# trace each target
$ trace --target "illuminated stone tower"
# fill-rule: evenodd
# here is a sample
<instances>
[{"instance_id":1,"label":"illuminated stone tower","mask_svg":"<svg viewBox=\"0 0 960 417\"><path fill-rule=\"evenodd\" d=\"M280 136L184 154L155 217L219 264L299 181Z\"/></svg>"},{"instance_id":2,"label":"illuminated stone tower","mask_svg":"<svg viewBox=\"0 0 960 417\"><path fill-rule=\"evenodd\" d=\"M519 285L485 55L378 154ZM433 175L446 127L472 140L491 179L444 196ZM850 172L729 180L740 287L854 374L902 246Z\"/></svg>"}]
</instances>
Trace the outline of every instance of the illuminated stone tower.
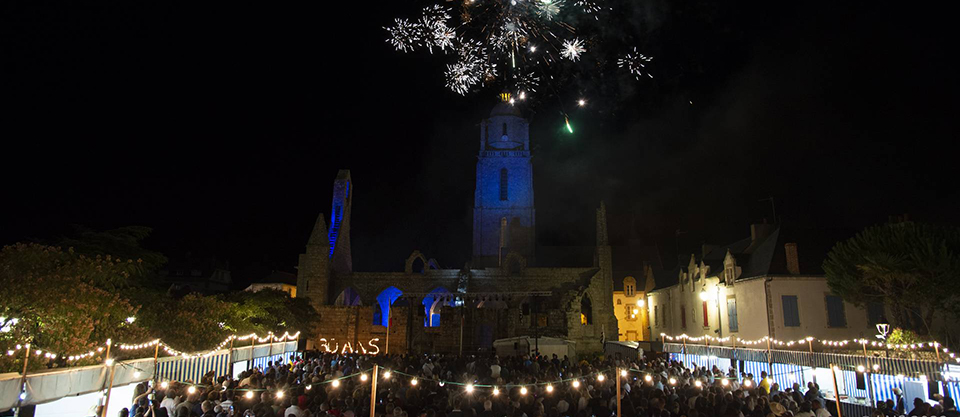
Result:
<instances>
[{"instance_id":1,"label":"illuminated stone tower","mask_svg":"<svg viewBox=\"0 0 960 417\"><path fill-rule=\"evenodd\" d=\"M529 124L516 107L506 102L500 102L492 110L489 118L481 122L480 149L477 166L474 214L473 249L473 267L497 266L506 259L509 252L516 252L533 263L535 231L535 215L532 168L529 134Z\"/></svg>"}]
</instances>

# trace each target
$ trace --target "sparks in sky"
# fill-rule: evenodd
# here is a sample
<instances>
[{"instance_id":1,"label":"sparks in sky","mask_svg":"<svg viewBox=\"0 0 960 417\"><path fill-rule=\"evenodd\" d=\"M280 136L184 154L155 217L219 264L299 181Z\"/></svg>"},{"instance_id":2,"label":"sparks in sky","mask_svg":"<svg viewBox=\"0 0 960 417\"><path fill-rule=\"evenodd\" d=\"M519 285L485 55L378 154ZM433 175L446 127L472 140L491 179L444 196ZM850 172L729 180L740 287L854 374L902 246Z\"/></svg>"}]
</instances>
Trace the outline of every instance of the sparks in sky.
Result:
<instances>
[{"instance_id":1,"label":"sparks in sky","mask_svg":"<svg viewBox=\"0 0 960 417\"><path fill-rule=\"evenodd\" d=\"M389 34L387 41L397 50L405 53L420 50L457 55L457 62L446 65L447 88L464 95L479 86L497 84L517 94L522 90L529 94L535 91L529 83L564 70L560 58L578 61L586 51L584 39L572 35L590 36L580 33L574 25L582 14L594 14L600 10L596 2L588 0L495 0L476 1L467 0L454 3L457 10L438 4L423 8L418 19L395 19L394 25L385 28ZM497 74L494 68L502 70L502 74Z\"/></svg>"},{"instance_id":2,"label":"sparks in sky","mask_svg":"<svg viewBox=\"0 0 960 417\"><path fill-rule=\"evenodd\" d=\"M638 52L637 48L633 48L633 51L626 54L617 61L619 67L625 69L632 74L634 74L635 78L639 80L643 76L645 75L652 79L653 77L646 69L646 64L652 61L652 57L648 57Z\"/></svg>"},{"instance_id":3,"label":"sparks in sky","mask_svg":"<svg viewBox=\"0 0 960 417\"><path fill-rule=\"evenodd\" d=\"M574 39L572 40L567 40L563 42L563 47L561 51L561 55L565 58L569 59L573 61L577 61L582 53L587 50L583 47L583 41L579 39Z\"/></svg>"}]
</instances>

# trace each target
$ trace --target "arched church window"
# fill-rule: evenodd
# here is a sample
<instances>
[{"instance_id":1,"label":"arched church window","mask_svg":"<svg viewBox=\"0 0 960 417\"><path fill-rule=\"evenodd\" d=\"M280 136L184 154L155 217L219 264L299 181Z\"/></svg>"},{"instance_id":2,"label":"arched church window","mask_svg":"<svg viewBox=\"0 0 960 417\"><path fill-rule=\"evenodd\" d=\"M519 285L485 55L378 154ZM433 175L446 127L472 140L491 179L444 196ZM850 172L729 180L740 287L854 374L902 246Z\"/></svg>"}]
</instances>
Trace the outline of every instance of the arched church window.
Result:
<instances>
[{"instance_id":1,"label":"arched church window","mask_svg":"<svg viewBox=\"0 0 960 417\"><path fill-rule=\"evenodd\" d=\"M503 123L502 128L503 141L504 140L506 140L507 134L508 136L507 129L507 123Z\"/></svg>"},{"instance_id":2,"label":"arched church window","mask_svg":"<svg viewBox=\"0 0 960 417\"><path fill-rule=\"evenodd\" d=\"M508 173L506 168L502 168L500 171L500 200L504 201L508 200Z\"/></svg>"},{"instance_id":3,"label":"arched church window","mask_svg":"<svg viewBox=\"0 0 960 417\"><path fill-rule=\"evenodd\" d=\"M592 305L590 300L588 296L584 295L581 300L581 324L585 325L592 324Z\"/></svg>"}]
</instances>

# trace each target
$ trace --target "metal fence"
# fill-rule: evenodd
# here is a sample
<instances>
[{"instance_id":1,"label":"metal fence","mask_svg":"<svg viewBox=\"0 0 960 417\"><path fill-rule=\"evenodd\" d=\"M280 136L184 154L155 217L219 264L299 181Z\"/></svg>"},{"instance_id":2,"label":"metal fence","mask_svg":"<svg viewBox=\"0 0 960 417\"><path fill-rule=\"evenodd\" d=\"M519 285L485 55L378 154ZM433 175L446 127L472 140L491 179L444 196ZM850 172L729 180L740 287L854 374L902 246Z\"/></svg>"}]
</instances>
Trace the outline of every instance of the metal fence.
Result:
<instances>
[{"instance_id":1,"label":"metal fence","mask_svg":"<svg viewBox=\"0 0 960 417\"><path fill-rule=\"evenodd\" d=\"M947 372L946 365L934 361L871 357L843 354L740 348L674 343L663 343L664 351L670 354L671 359L708 368L714 366L724 370L735 368L740 372L753 374L758 377L763 372L767 372L770 378L782 388L791 387L795 382L803 386L808 382L816 380L817 369L829 371L831 365L838 367L837 376L838 389L847 397L846 401L841 400L841 409L849 409L850 414L844 411L844 415L863 415L863 407L869 407L871 396L874 401L896 400L892 389L898 388L905 393L904 386L909 382L923 384L929 392L937 392L956 398L960 392L960 381L952 376L956 373ZM832 386L826 386L822 380L818 382L823 387L832 392Z\"/></svg>"}]
</instances>

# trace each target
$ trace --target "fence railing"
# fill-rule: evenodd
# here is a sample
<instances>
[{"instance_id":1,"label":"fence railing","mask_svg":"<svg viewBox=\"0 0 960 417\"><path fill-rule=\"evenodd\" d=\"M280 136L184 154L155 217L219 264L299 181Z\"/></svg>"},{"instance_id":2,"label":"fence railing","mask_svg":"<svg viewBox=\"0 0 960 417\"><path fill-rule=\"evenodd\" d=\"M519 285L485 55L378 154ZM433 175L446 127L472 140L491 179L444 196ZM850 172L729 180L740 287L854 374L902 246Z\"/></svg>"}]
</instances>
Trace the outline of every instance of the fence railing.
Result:
<instances>
[{"instance_id":1,"label":"fence railing","mask_svg":"<svg viewBox=\"0 0 960 417\"><path fill-rule=\"evenodd\" d=\"M114 362L113 386L120 386L155 379L198 383L205 374L212 371L218 376L229 374L232 365L242 364L244 370L253 367L265 367L268 362L286 360L288 355L297 351L297 341L289 341L219 350L203 357L190 357L174 356L155 359L151 357ZM65 397L106 390L109 385L110 366L104 364L90 366L55 369L28 373L25 379L20 373L9 373L0 375L0 410L7 410L17 406L20 393L20 383L24 380L24 398L19 405L26 406L46 403Z\"/></svg>"},{"instance_id":2,"label":"fence railing","mask_svg":"<svg viewBox=\"0 0 960 417\"><path fill-rule=\"evenodd\" d=\"M835 366L838 389L847 396L846 402L841 399L841 408L869 405L871 401L884 401L888 399L896 399L892 389L897 388L904 392L908 383L927 385L932 384L934 389L946 395L957 396L960 392L960 379L954 377L955 373L947 372L946 365L935 361L829 353L741 348L675 343L664 343L662 349L674 359L706 367L717 366L726 372L726 366L759 377L761 372L767 372L771 379L783 389L791 387L793 383L800 383L802 387L808 382L816 380L817 368L826 370L828 376L830 366ZM815 381L828 391L832 391L832 381L826 386L823 381Z\"/></svg>"}]
</instances>

